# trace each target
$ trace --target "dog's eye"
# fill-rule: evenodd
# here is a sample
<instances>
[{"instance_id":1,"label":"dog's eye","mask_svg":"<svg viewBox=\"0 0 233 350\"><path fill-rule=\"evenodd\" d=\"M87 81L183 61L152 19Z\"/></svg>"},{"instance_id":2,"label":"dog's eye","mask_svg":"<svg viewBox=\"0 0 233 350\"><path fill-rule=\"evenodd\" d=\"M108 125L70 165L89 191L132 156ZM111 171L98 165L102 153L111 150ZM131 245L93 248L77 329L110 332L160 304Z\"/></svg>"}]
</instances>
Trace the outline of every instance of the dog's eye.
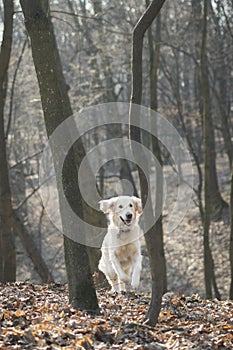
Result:
<instances>
[{"instance_id":1,"label":"dog's eye","mask_svg":"<svg viewBox=\"0 0 233 350\"><path fill-rule=\"evenodd\" d=\"M122 209L124 207L121 205L119 205L119 208Z\"/></svg>"},{"instance_id":2,"label":"dog's eye","mask_svg":"<svg viewBox=\"0 0 233 350\"><path fill-rule=\"evenodd\" d=\"M129 207L131 207L132 209L133 205L132 202L131 204L130 202Z\"/></svg>"}]
</instances>

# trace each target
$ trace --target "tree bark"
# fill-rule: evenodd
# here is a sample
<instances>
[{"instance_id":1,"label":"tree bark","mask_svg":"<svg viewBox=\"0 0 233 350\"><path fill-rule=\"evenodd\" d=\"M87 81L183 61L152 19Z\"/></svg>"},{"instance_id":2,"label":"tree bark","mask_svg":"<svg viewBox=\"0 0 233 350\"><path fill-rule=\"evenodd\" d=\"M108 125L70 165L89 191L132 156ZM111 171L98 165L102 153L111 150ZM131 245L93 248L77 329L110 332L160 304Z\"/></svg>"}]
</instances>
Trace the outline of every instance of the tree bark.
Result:
<instances>
[{"instance_id":1,"label":"tree bark","mask_svg":"<svg viewBox=\"0 0 233 350\"><path fill-rule=\"evenodd\" d=\"M206 298L212 298L212 285L215 286L216 297L220 298L219 292L216 288L216 284L214 270L214 264L210 247L209 242L209 233L212 208L211 186L213 165L212 146L213 148L211 133L213 133L210 100L209 83L208 79L207 56L206 48L207 34L208 6L209 0L205 0L204 3L203 24L202 33L201 56L201 77L203 100L203 121L204 149L204 202L205 204L204 217L204 267L206 296Z\"/></svg>"},{"instance_id":2,"label":"tree bark","mask_svg":"<svg viewBox=\"0 0 233 350\"><path fill-rule=\"evenodd\" d=\"M231 182L230 180L231 186L230 205L230 248L229 252L231 271L231 278L230 293L229 295L230 299L233 299L233 165L232 163L231 174Z\"/></svg>"},{"instance_id":3,"label":"tree bark","mask_svg":"<svg viewBox=\"0 0 233 350\"><path fill-rule=\"evenodd\" d=\"M150 55L150 108L156 112L158 108L158 95L157 91L158 79L158 74L160 58L161 29L161 14L159 13L157 17L156 28L156 34L155 49L153 46L153 39L151 27L148 30L148 39ZM168 291L167 290L167 282L166 265L166 261L164 252L163 233L163 225L162 214L156 222L155 227L155 231L158 236L158 246L162 256L162 260L161 273L163 274L163 278L164 292ZM163 178L158 176L158 173L156 177L155 204L155 208L161 208L163 200ZM163 165L159 143L157 138L152 137L152 149L153 153L156 157L162 167ZM147 5L148 7L150 1L146 0ZM156 261L153 262L156 264Z\"/></svg>"},{"instance_id":4,"label":"tree bark","mask_svg":"<svg viewBox=\"0 0 233 350\"><path fill-rule=\"evenodd\" d=\"M11 195L9 180L5 133L4 122L4 106L6 91L6 86L5 86L8 68L10 59L12 42L13 24L13 13L14 9L12 0L4 0L4 28L0 56L0 281L4 282L15 281L16 277L16 257L13 232L13 223Z\"/></svg>"},{"instance_id":5,"label":"tree bark","mask_svg":"<svg viewBox=\"0 0 233 350\"><path fill-rule=\"evenodd\" d=\"M142 58L143 40L145 32L150 26L160 11L165 1L166 0L153 0L135 26L133 31L132 40L132 56L131 60L132 72L131 103L131 106L129 118L129 124L134 112L132 104L141 104L142 94ZM164 290L164 285L163 281L164 275L162 268L164 260L163 250L161 248L161 237L155 230L155 225L145 235L146 244L150 262L152 281L152 296L149 308L145 320L146 323L152 326L157 322L161 306L162 295ZM150 202L150 213L153 215L152 205L145 177L139 168L139 173L141 192L143 207L148 199ZM141 143L140 129L131 125L130 128L130 136L131 140ZM134 115L134 119L139 116Z\"/></svg>"},{"instance_id":6,"label":"tree bark","mask_svg":"<svg viewBox=\"0 0 233 350\"><path fill-rule=\"evenodd\" d=\"M67 91L67 86L62 72L62 68L51 21L49 15L49 7L48 0L20 0L25 19L25 24L31 40L33 58L38 80L46 128L48 137L52 134L56 127L73 114L70 103ZM75 236L75 232L70 232L69 218L65 216L61 206L61 213L64 236L64 248L69 290L69 296L70 302L74 307L87 310L98 311L98 303L92 279L88 255L86 246L79 244L68 237ZM77 178L76 161L78 167L85 153L82 143L79 141L75 148L75 152L73 147L66 158L63 168L63 190L73 210L83 219L83 206L81 194L77 185ZM55 169L56 171L56 158L59 157L59 147L53 150L53 154Z\"/></svg>"}]
</instances>

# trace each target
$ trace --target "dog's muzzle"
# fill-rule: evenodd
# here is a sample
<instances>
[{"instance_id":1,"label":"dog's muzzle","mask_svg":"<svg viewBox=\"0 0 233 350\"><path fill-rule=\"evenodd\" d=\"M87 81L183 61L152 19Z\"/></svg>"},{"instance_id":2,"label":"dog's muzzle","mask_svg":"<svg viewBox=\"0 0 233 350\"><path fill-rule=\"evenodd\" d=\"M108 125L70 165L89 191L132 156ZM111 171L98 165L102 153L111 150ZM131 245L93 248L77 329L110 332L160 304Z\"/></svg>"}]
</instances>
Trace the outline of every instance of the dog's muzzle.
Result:
<instances>
[{"instance_id":1,"label":"dog's muzzle","mask_svg":"<svg viewBox=\"0 0 233 350\"><path fill-rule=\"evenodd\" d=\"M125 214L126 218L124 220L122 217L121 215L120 218L125 225L128 226L131 224L133 216L132 213L126 213L126 216Z\"/></svg>"}]
</instances>

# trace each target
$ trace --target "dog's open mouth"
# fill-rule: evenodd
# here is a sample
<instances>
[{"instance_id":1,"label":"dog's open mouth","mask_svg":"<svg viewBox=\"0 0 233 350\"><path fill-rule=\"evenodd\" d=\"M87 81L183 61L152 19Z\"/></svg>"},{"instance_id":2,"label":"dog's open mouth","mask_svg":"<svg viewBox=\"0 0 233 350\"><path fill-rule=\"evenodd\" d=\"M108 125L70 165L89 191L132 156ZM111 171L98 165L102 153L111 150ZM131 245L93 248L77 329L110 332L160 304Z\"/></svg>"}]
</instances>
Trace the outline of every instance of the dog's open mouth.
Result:
<instances>
[{"instance_id":1,"label":"dog's open mouth","mask_svg":"<svg viewBox=\"0 0 233 350\"><path fill-rule=\"evenodd\" d=\"M130 226L132 221L132 219L128 219L124 220L120 215L120 218L122 221L126 226Z\"/></svg>"}]
</instances>

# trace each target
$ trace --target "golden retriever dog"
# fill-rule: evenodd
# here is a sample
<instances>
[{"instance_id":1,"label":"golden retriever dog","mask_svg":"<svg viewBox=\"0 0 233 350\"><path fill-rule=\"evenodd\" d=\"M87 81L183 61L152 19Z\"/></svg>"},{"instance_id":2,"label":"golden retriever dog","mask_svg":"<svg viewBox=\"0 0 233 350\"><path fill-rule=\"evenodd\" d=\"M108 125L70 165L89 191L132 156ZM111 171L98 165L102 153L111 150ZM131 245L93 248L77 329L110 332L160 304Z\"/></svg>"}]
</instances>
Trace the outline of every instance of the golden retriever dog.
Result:
<instances>
[{"instance_id":1,"label":"golden retriever dog","mask_svg":"<svg viewBox=\"0 0 233 350\"><path fill-rule=\"evenodd\" d=\"M141 252L141 245L140 240L141 230L138 223L139 217L142 213L142 208L141 199L133 196L120 196L105 200L99 202L101 210L108 215L109 222L107 233L103 241L101 249L102 255L99 264L99 268L105 275L113 290L119 292L125 290L125 283L130 283L133 288L135 289L139 288L142 259Z\"/></svg>"}]
</instances>

